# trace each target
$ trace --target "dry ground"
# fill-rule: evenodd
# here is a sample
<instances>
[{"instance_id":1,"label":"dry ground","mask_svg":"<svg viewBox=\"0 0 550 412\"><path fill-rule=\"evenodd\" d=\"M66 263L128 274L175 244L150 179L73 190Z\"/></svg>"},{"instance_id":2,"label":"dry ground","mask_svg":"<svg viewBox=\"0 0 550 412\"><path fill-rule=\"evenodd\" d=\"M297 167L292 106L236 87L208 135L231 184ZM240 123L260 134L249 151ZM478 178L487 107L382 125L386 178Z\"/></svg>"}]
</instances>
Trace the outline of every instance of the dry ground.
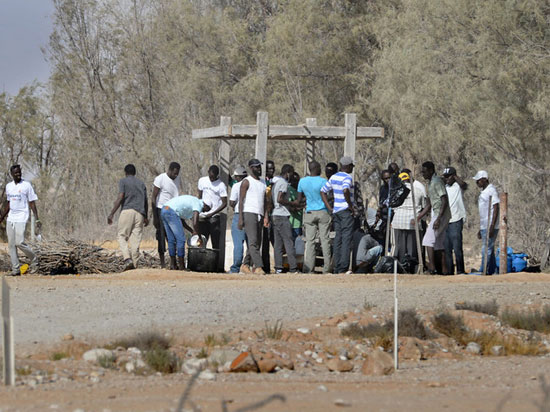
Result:
<instances>
[{"instance_id":1,"label":"dry ground","mask_svg":"<svg viewBox=\"0 0 550 412\"><path fill-rule=\"evenodd\" d=\"M203 274L140 269L121 274L47 277L28 276L9 278L16 329L19 363L27 357L50 353L67 332L92 345L104 343L118 336L153 328L170 334L178 339L201 340L207 333L261 329L264 320L282 319L286 327L293 328L304 326L314 328L316 323L335 314L362 308L365 301L382 310L390 310L393 305L393 278L388 275L298 275L247 276L223 274ZM434 360L404 363L396 374L386 377L368 377L357 373L347 374L284 370L275 374L218 374L215 382L200 381L194 386L192 400L205 411L221 411L221 399L230 400L230 411L278 392L286 397L286 404L276 402L261 410L315 411L322 410L469 410L492 411L506 398L503 411L537 411L533 402L542 398L539 375L550 377L550 357L471 357L461 360ZM107 370L97 383L81 380L38 385L35 389L24 386L0 389L0 411L84 410L89 411L168 411L174 409L189 377L181 374L143 377ZM466 300L485 302L494 298L501 306L550 303L550 274L511 274L491 277L467 276L443 277L400 275L398 280L400 305L404 308L435 309ZM336 406L336 399L343 399L348 406Z\"/></svg>"}]
</instances>

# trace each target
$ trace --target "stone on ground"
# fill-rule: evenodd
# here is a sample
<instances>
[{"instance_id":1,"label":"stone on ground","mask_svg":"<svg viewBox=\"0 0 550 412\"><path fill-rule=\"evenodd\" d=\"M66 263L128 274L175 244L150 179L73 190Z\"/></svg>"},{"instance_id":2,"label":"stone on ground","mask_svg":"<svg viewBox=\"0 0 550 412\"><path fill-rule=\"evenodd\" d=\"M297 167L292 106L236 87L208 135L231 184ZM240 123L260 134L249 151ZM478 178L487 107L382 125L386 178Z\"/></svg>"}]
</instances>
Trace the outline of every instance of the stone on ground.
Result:
<instances>
[{"instance_id":1,"label":"stone on ground","mask_svg":"<svg viewBox=\"0 0 550 412\"><path fill-rule=\"evenodd\" d=\"M373 375L377 376L386 375L393 373L394 369L393 360L391 356L387 353L379 350L375 350L368 354L366 359L363 364L362 369L362 373L365 375Z\"/></svg>"}]
</instances>

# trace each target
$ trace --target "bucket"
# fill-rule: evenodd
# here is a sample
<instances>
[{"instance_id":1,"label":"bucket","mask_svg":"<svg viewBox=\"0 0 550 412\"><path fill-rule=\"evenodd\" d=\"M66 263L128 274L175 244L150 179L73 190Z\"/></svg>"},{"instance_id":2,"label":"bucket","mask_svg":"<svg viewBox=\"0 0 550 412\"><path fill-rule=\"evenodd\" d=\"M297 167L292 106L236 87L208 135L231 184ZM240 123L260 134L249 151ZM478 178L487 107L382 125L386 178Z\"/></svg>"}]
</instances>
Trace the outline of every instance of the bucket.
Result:
<instances>
[{"instance_id":1,"label":"bucket","mask_svg":"<svg viewBox=\"0 0 550 412\"><path fill-rule=\"evenodd\" d=\"M217 272L219 250L215 249L200 248L192 247L188 247L188 269L192 271L203 272Z\"/></svg>"}]
</instances>

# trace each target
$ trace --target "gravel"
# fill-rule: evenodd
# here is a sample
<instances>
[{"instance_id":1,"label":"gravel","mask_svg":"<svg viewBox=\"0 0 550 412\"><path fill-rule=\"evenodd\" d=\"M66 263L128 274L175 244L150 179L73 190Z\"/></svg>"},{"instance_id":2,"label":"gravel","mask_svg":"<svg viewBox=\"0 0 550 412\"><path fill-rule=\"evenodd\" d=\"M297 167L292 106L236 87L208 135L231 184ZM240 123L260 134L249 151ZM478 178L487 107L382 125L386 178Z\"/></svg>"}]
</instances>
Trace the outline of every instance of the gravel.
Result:
<instances>
[{"instance_id":1,"label":"gravel","mask_svg":"<svg viewBox=\"0 0 550 412\"><path fill-rule=\"evenodd\" d=\"M393 277L388 275L293 275L276 275L264 277L236 275L214 275L148 270L136 270L120 275L37 277L10 278L12 313L14 318L16 344L50 343L60 341L64 335L71 333L78 339L105 339L150 329L196 330L202 332L207 330L246 327L280 319L287 325L309 318L324 317L361 308L366 301L385 311L393 308ZM401 275L398 282L400 307L426 310L453 305L459 301L485 302L495 299L499 305L538 303L550 303L550 274L515 274L489 277L469 276L438 277Z\"/></svg>"}]
</instances>

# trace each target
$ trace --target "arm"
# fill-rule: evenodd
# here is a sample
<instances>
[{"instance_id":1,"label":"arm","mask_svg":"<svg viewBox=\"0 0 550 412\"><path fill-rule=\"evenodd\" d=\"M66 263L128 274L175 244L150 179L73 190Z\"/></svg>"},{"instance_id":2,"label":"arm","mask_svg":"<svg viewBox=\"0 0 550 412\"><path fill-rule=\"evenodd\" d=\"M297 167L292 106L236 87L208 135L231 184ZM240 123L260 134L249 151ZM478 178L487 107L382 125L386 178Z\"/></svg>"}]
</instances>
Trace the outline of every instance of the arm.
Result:
<instances>
[{"instance_id":1,"label":"arm","mask_svg":"<svg viewBox=\"0 0 550 412\"><path fill-rule=\"evenodd\" d=\"M419 221L427 215L431 209L431 202L429 198L430 197L426 197L426 204L424 208L417 214L417 220ZM414 223L414 218L413 220L411 223L415 224Z\"/></svg>"},{"instance_id":2,"label":"arm","mask_svg":"<svg viewBox=\"0 0 550 412\"><path fill-rule=\"evenodd\" d=\"M193 213L192 222L193 227L192 231L193 235L199 234L199 213L198 211L194 211Z\"/></svg>"},{"instance_id":3,"label":"arm","mask_svg":"<svg viewBox=\"0 0 550 412\"><path fill-rule=\"evenodd\" d=\"M468 186L468 184L462 179L457 175L455 175L455 180L463 191L467 190Z\"/></svg>"},{"instance_id":4,"label":"arm","mask_svg":"<svg viewBox=\"0 0 550 412\"><path fill-rule=\"evenodd\" d=\"M357 214L356 213L353 204L351 200L351 193L349 189L347 188L343 190L343 192L344 196L350 210L352 211L353 215Z\"/></svg>"},{"instance_id":5,"label":"arm","mask_svg":"<svg viewBox=\"0 0 550 412\"><path fill-rule=\"evenodd\" d=\"M434 230L437 230L439 227L440 221L446 210L449 206L448 197L447 195L443 195L442 197L441 195L441 202L442 202L439 214L434 222L433 227Z\"/></svg>"},{"instance_id":6,"label":"arm","mask_svg":"<svg viewBox=\"0 0 550 412\"><path fill-rule=\"evenodd\" d=\"M494 233L497 220L499 217L499 203L497 203L493 205L492 218L489 228L489 237L494 237Z\"/></svg>"},{"instance_id":7,"label":"arm","mask_svg":"<svg viewBox=\"0 0 550 412\"><path fill-rule=\"evenodd\" d=\"M158 228L160 223L158 214L156 210L156 201L160 190L158 187L154 186L153 185L153 189L151 201L153 220L153 224L155 228Z\"/></svg>"},{"instance_id":8,"label":"arm","mask_svg":"<svg viewBox=\"0 0 550 412\"><path fill-rule=\"evenodd\" d=\"M249 181L245 179L246 180L243 180L240 187L239 198L239 218L238 227L241 231L244 227L244 216L243 218L244 203L246 198L246 194L249 187Z\"/></svg>"},{"instance_id":9,"label":"arm","mask_svg":"<svg viewBox=\"0 0 550 412\"><path fill-rule=\"evenodd\" d=\"M112 210L108 217L108 223L110 226L113 222L113 219L114 215L118 209L121 205L124 199L124 193L120 193L115 202Z\"/></svg>"},{"instance_id":10,"label":"arm","mask_svg":"<svg viewBox=\"0 0 550 412\"><path fill-rule=\"evenodd\" d=\"M235 209L235 208L237 201L230 200L229 203L230 207L234 209Z\"/></svg>"},{"instance_id":11,"label":"arm","mask_svg":"<svg viewBox=\"0 0 550 412\"><path fill-rule=\"evenodd\" d=\"M29 206L33 213L35 217L35 220L37 229L40 229L41 227L41 223L39 219L36 205L35 201L30 201L29 204Z\"/></svg>"},{"instance_id":12,"label":"arm","mask_svg":"<svg viewBox=\"0 0 550 412\"><path fill-rule=\"evenodd\" d=\"M328 200L326 192L321 191L321 197L330 215L331 214L333 213L333 210Z\"/></svg>"},{"instance_id":13,"label":"arm","mask_svg":"<svg viewBox=\"0 0 550 412\"><path fill-rule=\"evenodd\" d=\"M147 191L145 187L144 206L144 211L145 215L144 222L144 226L148 226L149 222L148 215L148 206L147 195Z\"/></svg>"},{"instance_id":14,"label":"arm","mask_svg":"<svg viewBox=\"0 0 550 412\"><path fill-rule=\"evenodd\" d=\"M208 216L212 216L218 213L222 210L227 206L227 197L222 197L221 200L222 200L222 204L215 210L208 213Z\"/></svg>"}]
</instances>

